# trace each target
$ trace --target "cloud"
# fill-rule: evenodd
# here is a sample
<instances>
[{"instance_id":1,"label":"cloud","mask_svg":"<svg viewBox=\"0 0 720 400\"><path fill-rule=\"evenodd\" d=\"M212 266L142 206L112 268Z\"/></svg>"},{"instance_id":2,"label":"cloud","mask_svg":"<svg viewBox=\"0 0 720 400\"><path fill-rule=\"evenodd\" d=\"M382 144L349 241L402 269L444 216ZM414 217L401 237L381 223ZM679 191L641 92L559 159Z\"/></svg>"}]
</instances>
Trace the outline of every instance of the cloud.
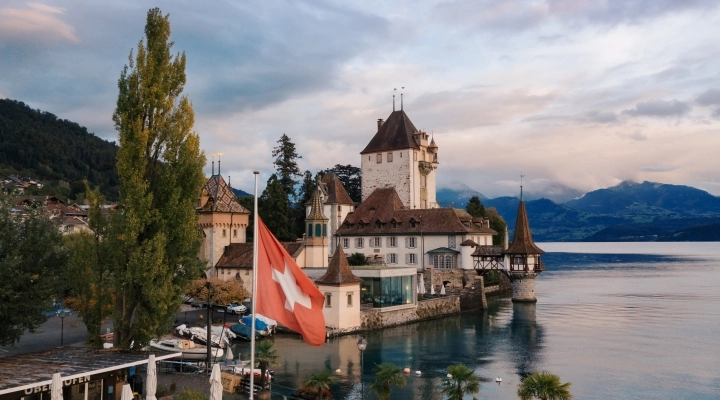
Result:
<instances>
[{"instance_id":1,"label":"cloud","mask_svg":"<svg viewBox=\"0 0 720 400\"><path fill-rule=\"evenodd\" d=\"M0 50L4 47L1 43L11 41L52 43L63 40L75 43L80 42L73 27L58 17L64 13L64 9L37 3L28 3L25 8L0 7Z\"/></svg>"},{"instance_id":2,"label":"cloud","mask_svg":"<svg viewBox=\"0 0 720 400\"><path fill-rule=\"evenodd\" d=\"M636 131L632 133L618 133L617 136L631 139L637 141L644 141L648 139L647 135L644 134L640 131Z\"/></svg>"},{"instance_id":3,"label":"cloud","mask_svg":"<svg viewBox=\"0 0 720 400\"><path fill-rule=\"evenodd\" d=\"M691 108L689 104L674 99L669 101L657 99L659 100L650 100L645 102L637 103L635 108L624 110L623 113L628 115L635 116L664 117L679 117L688 113Z\"/></svg>"},{"instance_id":4,"label":"cloud","mask_svg":"<svg viewBox=\"0 0 720 400\"><path fill-rule=\"evenodd\" d=\"M720 89L708 89L708 90L699 95L696 99L696 103L705 106L716 105L720 105Z\"/></svg>"},{"instance_id":5,"label":"cloud","mask_svg":"<svg viewBox=\"0 0 720 400\"><path fill-rule=\"evenodd\" d=\"M642 171L649 172L670 172L676 169L676 167L667 165L649 165L651 166L646 166L641 168Z\"/></svg>"}]
</instances>

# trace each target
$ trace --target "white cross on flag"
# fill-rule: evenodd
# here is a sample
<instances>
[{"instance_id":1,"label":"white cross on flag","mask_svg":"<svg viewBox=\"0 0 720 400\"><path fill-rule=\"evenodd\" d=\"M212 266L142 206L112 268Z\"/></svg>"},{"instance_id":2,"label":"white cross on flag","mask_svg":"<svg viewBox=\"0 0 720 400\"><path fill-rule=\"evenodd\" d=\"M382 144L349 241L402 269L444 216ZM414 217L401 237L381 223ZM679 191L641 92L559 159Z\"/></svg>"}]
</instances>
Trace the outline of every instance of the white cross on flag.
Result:
<instances>
[{"instance_id":1,"label":"white cross on flag","mask_svg":"<svg viewBox=\"0 0 720 400\"><path fill-rule=\"evenodd\" d=\"M326 335L325 324L323 312L324 296L296 263L261 220L258 218L258 227L257 294L255 298L257 312L278 321L290 329L301 334L305 342L318 347L324 343Z\"/></svg>"}]
</instances>

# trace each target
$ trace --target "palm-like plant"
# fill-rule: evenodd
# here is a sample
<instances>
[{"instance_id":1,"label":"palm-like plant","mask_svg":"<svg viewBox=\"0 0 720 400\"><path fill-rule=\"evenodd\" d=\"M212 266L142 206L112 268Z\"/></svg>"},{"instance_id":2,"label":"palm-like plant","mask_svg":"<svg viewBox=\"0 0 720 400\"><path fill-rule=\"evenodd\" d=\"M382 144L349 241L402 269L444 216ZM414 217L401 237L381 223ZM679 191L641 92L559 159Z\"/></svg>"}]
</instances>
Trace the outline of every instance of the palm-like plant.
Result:
<instances>
[{"instance_id":1,"label":"palm-like plant","mask_svg":"<svg viewBox=\"0 0 720 400\"><path fill-rule=\"evenodd\" d=\"M277 365L276 361L278 357L277 352L274 348L273 342L267 341L261 341L256 344L256 348L255 359L258 363L261 370L261 383L263 388L267 387L266 386L266 376L267 368L273 365Z\"/></svg>"},{"instance_id":2,"label":"palm-like plant","mask_svg":"<svg viewBox=\"0 0 720 400\"><path fill-rule=\"evenodd\" d=\"M329 369L324 371L318 372L312 375L311 378L304 382L304 386L313 390L318 400L322 400L330 397L325 397L325 393L329 393L329 389L331 385L337 382L339 378L333 375Z\"/></svg>"},{"instance_id":3,"label":"palm-like plant","mask_svg":"<svg viewBox=\"0 0 720 400\"><path fill-rule=\"evenodd\" d=\"M533 397L541 400L568 400L574 398L569 390L572 383L561 383L559 376L546 371L537 372L537 371L525 378L519 386L518 395L522 400L531 400Z\"/></svg>"},{"instance_id":4,"label":"palm-like plant","mask_svg":"<svg viewBox=\"0 0 720 400\"><path fill-rule=\"evenodd\" d=\"M392 386L400 388L404 387L406 383L406 378L402 375L402 371L400 367L392 363L383 363L376 366L373 370L375 374L375 380L370 383L370 387L375 393L380 400L389 400Z\"/></svg>"},{"instance_id":5,"label":"palm-like plant","mask_svg":"<svg viewBox=\"0 0 720 400\"><path fill-rule=\"evenodd\" d=\"M443 379L442 383L443 389L440 394L446 395L448 400L462 400L465 394L474 393L478 393L480 390L480 379L475 375L473 370L461 363L446 367L450 377Z\"/></svg>"}]
</instances>

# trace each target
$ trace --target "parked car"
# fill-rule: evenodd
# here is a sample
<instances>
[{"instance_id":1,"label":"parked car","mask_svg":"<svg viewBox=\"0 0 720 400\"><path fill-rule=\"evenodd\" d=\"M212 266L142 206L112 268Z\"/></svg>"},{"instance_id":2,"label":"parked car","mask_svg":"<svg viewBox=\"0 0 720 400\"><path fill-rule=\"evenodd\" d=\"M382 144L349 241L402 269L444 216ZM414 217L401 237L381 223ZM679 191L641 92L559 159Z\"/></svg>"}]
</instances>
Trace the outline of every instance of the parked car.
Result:
<instances>
[{"instance_id":1,"label":"parked car","mask_svg":"<svg viewBox=\"0 0 720 400\"><path fill-rule=\"evenodd\" d=\"M244 314L247 310L246 306L243 305L238 303L231 303L231 304L227 306L226 311L227 313L238 314Z\"/></svg>"},{"instance_id":2,"label":"parked car","mask_svg":"<svg viewBox=\"0 0 720 400\"><path fill-rule=\"evenodd\" d=\"M192 308L207 308L207 303L205 302L194 301L190 303L190 304Z\"/></svg>"}]
</instances>

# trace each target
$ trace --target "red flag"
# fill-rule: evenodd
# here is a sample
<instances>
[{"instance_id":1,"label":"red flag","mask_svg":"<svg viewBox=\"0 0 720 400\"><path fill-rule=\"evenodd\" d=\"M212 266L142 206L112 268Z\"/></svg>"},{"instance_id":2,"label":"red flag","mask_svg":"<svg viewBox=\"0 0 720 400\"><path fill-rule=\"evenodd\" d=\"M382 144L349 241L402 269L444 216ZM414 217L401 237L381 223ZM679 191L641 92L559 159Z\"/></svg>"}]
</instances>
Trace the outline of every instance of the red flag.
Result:
<instances>
[{"instance_id":1,"label":"red flag","mask_svg":"<svg viewBox=\"0 0 720 400\"><path fill-rule=\"evenodd\" d=\"M257 293L255 297L257 312L276 320L292 330L301 334L305 342L318 347L324 343L326 336L325 324L323 312L324 296L296 263L261 220L258 217L258 228Z\"/></svg>"}]
</instances>

